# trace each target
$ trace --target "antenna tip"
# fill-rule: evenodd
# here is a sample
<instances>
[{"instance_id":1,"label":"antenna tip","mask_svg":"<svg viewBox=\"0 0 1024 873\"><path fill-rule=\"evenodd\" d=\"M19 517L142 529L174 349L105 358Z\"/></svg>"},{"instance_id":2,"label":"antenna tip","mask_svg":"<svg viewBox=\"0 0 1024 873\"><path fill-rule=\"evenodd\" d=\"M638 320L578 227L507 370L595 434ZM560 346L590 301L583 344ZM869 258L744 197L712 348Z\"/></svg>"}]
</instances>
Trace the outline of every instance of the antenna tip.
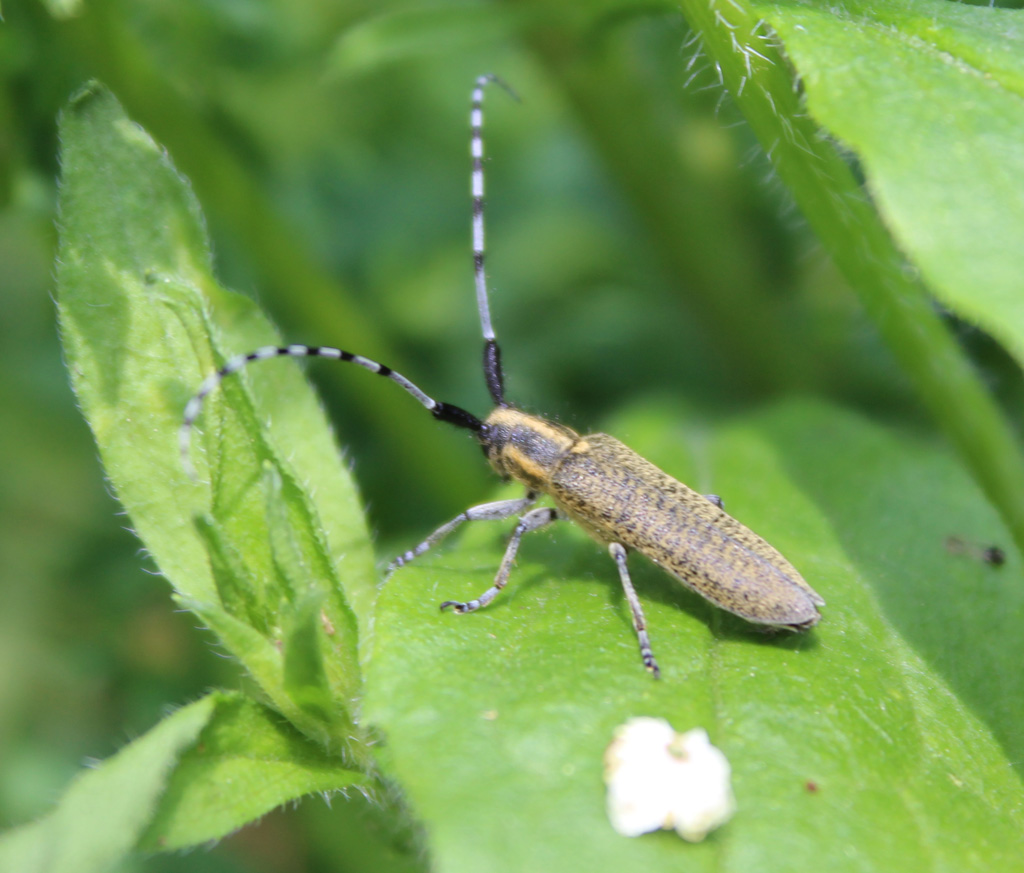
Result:
<instances>
[{"instance_id":1,"label":"antenna tip","mask_svg":"<svg viewBox=\"0 0 1024 873\"><path fill-rule=\"evenodd\" d=\"M507 82L497 75L492 73L487 73L477 77L476 86L482 88L491 83L498 85L501 88L513 99L517 102L523 102L518 94Z\"/></svg>"}]
</instances>

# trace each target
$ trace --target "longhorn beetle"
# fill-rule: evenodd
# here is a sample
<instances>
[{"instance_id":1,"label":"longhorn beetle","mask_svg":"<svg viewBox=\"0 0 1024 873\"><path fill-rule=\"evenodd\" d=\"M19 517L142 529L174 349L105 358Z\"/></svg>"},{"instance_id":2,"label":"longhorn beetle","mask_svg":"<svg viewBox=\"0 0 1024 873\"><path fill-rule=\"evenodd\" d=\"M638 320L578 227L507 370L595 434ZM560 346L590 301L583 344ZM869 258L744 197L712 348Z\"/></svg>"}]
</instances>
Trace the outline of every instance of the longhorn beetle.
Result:
<instances>
[{"instance_id":1,"label":"longhorn beetle","mask_svg":"<svg viewBox=\"0 0 1024 873\"><path fill-rule=\"evenodd\" d=\"M180 432L180 447L185 468L194 476L188 456L191 431L206 398L224 378L243 369L248 363L282 356L326 358L349 362L396 382L439 420L472 431L493 468L506 480L515 479L526 487L526 496L473 506L436 530L419 545L396 558L388 568L388 575L432 548L464 522L519 517L491 588L468 602L446 601L439 606L460 613L473 612L489 604L506 584L523 535L559 519L573 520L607 549L615 563L628 602L644 665L656 678L660 672L652 651L641 606L627 568L627 551L635 549L714 604L753 623L799 632L817 624L824 601L776 549L726 513L717 495L703 496L677 481L614 438L604 434L581 435L567 427L515 408L505 398L500 351L490 317L484 260L483 98L486 86L494 82L516 95L493 74L478 77L471 97L472 241L476 296L484 341L483 372L495 408L482 420L458 406L434 400L408 379L383 364L338 348L297 345L263 347L231 359L207 378L186 406ZM531 508L542 494L548 495L556 506Z\"/></svg>"}]
</instances>

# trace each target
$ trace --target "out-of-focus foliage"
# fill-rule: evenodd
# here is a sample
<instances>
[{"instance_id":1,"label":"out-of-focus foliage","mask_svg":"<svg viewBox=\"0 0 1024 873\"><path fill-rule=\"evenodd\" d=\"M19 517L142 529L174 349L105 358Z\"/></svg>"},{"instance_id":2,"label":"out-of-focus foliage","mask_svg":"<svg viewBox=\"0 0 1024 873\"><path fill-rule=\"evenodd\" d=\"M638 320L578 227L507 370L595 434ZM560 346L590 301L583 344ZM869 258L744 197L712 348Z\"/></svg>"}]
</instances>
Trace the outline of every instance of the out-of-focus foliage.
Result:
<instances>
[{"instance_id":1,"label":"out-of-focus foliage","mask_svg":"<svg viewBox=\"0 0 1024 873\"><path fill-rule=\"evenodd\" d=\"M158 720L168 703L186 703L213 685L236 686L238 672L171 602L104 488L94 445L75 407L58 348L51 297L55 241L56 115L71 93L89 78L101 78L190 178L209 223L218 275L225 285L257 296L292 341L349 346L404 371L437 397L485 411L470 274L466 97L478 72L499 72L524 97L521 105L490 94L487 115L489 269L512 398L583 429L600 427L625 404L657 404L710 416L753 408L783 394L811 393L938 441L910 388L845 282L812 240L676 9L621 5L570 45L571 22L540 4L438 4L435 13L401 3L85 0L80 3L5 3L0 46L0 443L5 466L0 486L0 827L42 815L85 757L105 758ZM490 478L472 444L435 426L413 402L363 374L327 365L313 368L388 555L491 491ZM372 864L402 844L368 804L339 817L308 800L294 816L273 815L211 853L155 857L137 869L242 870L337 869L335 857ZM1020 751L1019 708L943 661L936 642L955 625L955 609L914 631L907 598L893 595L901 629L1008 747ZM972 328L952 323L997 396L1019 416L1020 375L1000 348ZM879 561L898 585L900 543L890 543ZM636 152L629 124L643 118L648 149ZM659 186L686 192L661 213ZM860 532L871 526L845 516L835 523ZM776 419L780 441L792 423Z\"/></svg>"}]
</instances>

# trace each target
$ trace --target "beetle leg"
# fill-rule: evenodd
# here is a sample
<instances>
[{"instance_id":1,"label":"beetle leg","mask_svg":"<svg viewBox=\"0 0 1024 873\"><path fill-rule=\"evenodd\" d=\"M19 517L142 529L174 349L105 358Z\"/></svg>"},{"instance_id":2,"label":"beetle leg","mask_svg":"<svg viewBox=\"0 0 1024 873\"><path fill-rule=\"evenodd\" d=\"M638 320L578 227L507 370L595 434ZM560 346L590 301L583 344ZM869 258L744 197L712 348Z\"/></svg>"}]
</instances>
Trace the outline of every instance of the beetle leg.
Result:
<instances>
[{"instance_id":1,"label":"beetle leg","mask_svg":"<svg viewBox=\"0 0 1024 873\"><path fill-rule=\"evenodd\" d=\"M536 501L539 494L531 490L524 497L487 503L471 507L437 529L422 542L412 549L396 557L387 568L386 579L398 569L424 553L439 543L465 521L501 520L521 513Z\"/></svg>"},{"instance_id":2,"label":"beetle leg","mask_svg":"<svg viewBox=\"0 0 1024 873\"><path fill-rule=\"evenodd\" d=\"M443 610L451 606L458 614L472 612L485 606L492 601L506 584L523 535L528 532L541 528L561 517L556 509L545 507L534 509L522 516L509 541L493 585L479 597L468 602L446 601L439 606Z\"/></svg>"},{"instance_id":3,"label":"beetle leg","mask_svg":"<svg viewBox=\"0 0 1024 873\"><path fill-rule=\"evenodd\" d=\"M613 542L609 546L609 553L616 563L618 568L621 582L632 613L634 628L638 639L641 655L645 666L657 679L660 675L660 670L653 655L641 605L631 581L627 565L627 550L621 543Z\"/></svg>"}]
</instances>

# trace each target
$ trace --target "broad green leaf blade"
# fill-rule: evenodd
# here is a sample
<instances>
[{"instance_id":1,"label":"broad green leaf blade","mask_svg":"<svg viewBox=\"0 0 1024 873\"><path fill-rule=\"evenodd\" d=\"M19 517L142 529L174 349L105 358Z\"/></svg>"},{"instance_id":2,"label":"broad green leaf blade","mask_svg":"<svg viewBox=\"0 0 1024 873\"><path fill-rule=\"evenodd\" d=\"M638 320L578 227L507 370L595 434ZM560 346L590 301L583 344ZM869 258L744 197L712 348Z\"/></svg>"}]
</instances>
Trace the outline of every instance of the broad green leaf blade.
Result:
<instances>
[{"instance_id":1,"label":"broad green leaf blade","mask_svg":"<svg viewBox=\"0 0 1024 873\"><path fill-rule=\"evenodd\" d=\"M74 386L98 443L105 468L146 547L184 600L227 606L271 647L280 646L291 607L309 595L322 597L325 623L332 633L319 637L332 696L344 709L357 696L360 685L358 640L369 621L376 583L371 551L358 500L315 397L290 361L276 361L229 380L209 399L192 440L192 455L203 481L191 482L182 467L176 439L185 403L206 375L230 355L279 341L252 303L215 286L200 211L189 189L156 144L125 116L113 96L94 84L74 98L62 118L61 236L58 277L61 326ZM337 747L350 742L351 710L328 728ZM285 561L281 556L280 538L288 538L293 554ZM240 612L240 592L254 587ZM273 447L287 446L287 462Z\"/></svg>"},{"instance_id":2,"label":"broad green leaf blade","mask_svg":"<svg viewBox=\"0 0 1024 873\"><path fill-rule=\"evenodd\" d=\"M997 337L1019 362L1024 362L1024 297L1021 293L1024 227L1024 138L1024 18L1019 10L981 8L937 0L856 0L834 7L783 1L756 5L782 38L786 52L801 76L810 113L836 138L853 150L864 169L870 191L887 225L937 297L956 313Z\"/></svg>"},{"instance_id":3,"label":"broad green leaf blade","mask_svg":"<svg viewBox=\"0 0 1024 873\"><path fill-rule=\"evenodd\" d=\"M327 755L319 745L310 742L273 711L239 694L218 694L215 711L196 744L184 754L175 769L153 819L139 843L139 849L149 851L182 848L220 838L281 805L309 793L338 791L353 787L368 788L370 780L365 774L345 768L337 757Z\"/></svg>"},{"instance_id":4,"label":"broad green leaf blade","mask_svg":"<svg viewBox=\"0 0 1024 873\"><path fill-rule=\"evenodd\" d=\"M133 852L181 848L221 838L281 805L313 792L331 792L354 787L368 790L371 780L365 774L345 768L337 758L302 736L275 712L239 694L216 693L178 711L110 759L77 777L50 815L0 837L0 869L30 873L84 873L107 870Z\"/></svg>"},{"instance_id":5,"label":"broad green leaf blade","mask_svg":"<svg viewBox=\"0 0 1024 873\"><path fill-rule=\"evenodd\" d=\"M809 634L772 638L713 608L637 557L631 562L664 678L656 682L643 671L613 565L603 551L570 527L526 541L509 588L486 610L461 617L437 611L439 601L475 596L489 585L501 553L498 525L478 525L458 543L395 574L382 593L364 711L387 737L382 753L425 825L439 871L499 870L768 869L777 871L895 869L990 870L1016 864L1024 818L1024 790L1011 762L1024 759L1021 627L1024 615L1020 560L1004 527L970 480L944 451L910 437L880 429L830 407L794 403L720 428L699 430L665 414L633 415L614 430L701 491L721 493L729 510L780 548L827 601L822 622ZM684 844L671 833L628 839L613 833L604 813L601 757L615 726L635 715L665 716L679 731L703 725L732 762L738 809L734 820L700 846ZM946 549L950 535L1005 547L1010 559L1000 568Z\"/></svg>"},{"instance_id":6,"label":"broad green leaf blade","mask_svg":"<svg viewBox=\"0 0 1024 873\"><path fill-rule=\"evenodd\" d=\"M130 853L149 823L173 768L184 751L194 743L213 713L217 697L211 696L183 708L93 770L79 775L50 814L33 823L0 836L0 869L22 873L103 873Z\"/></svg>"}]
</instances>

